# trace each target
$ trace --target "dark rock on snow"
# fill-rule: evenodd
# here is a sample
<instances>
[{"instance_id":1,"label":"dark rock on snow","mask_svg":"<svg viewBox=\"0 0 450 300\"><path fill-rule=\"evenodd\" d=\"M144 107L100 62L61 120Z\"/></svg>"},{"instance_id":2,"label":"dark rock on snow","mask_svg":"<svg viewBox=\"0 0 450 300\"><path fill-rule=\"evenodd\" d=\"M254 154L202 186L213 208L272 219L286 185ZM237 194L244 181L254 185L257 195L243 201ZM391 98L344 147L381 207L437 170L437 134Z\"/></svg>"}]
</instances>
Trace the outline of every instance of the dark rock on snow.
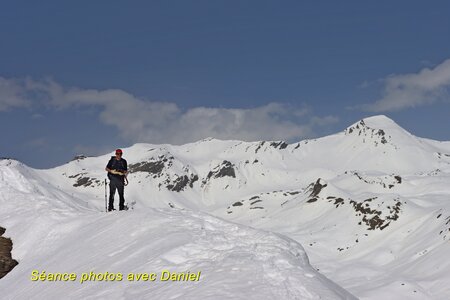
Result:
<instances>
[{"instance_id":1,"label":"dark rock on snow","mask_svg":"<svg viewBox=\"0 0 450 300\"><path fill-rule=\"evenodd\" d=\"M1 227L0 228L0 278L2 278L14 268L18 263L16 260L12 259L11 252L13 244L10 238L6 238L2 236L5 231L5 228Z\"/></svg>"}]
</instances>

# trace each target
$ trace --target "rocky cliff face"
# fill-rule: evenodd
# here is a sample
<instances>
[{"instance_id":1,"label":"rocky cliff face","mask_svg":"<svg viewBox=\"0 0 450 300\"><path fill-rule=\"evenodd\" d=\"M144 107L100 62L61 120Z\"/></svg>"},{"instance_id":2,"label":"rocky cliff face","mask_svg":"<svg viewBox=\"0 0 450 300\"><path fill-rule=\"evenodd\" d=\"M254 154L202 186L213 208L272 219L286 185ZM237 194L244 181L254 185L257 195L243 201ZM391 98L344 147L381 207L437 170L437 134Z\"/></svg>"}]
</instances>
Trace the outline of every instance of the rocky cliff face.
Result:
<instances>
[{"instance_id":1,"label":"rocky cliff face","mask_svg":"<svg viewBox=\"0 0 450 300\"><path fill-rule=\"evenodd\" d=\"M16 260L12 259L11 253L12 247L12 242L10 238L3 237L4 232L6 231L4 227L0 227L0 279L2 278L14 268L18 263Z\"/></svg>"}]
</instances>

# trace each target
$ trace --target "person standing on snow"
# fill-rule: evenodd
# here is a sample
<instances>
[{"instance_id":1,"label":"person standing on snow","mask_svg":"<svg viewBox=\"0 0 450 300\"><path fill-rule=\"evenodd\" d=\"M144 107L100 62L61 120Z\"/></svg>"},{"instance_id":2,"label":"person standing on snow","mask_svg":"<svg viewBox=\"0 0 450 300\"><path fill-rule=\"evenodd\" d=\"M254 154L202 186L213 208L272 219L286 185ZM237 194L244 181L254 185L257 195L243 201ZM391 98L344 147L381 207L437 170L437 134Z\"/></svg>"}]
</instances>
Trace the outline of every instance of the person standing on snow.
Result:
<instances>
[{"instance_id":1,"label":"person standing on snow","mask_svg":"<svg viewBox=\"0 0 450 300\"><path fill-rule=\"evenodd\" d=\"M107 165L105 169L108 173L108 177L110 180L110 191L108 211L116 210L114 208L114 197L116 189L118 190L119 198L119 210L124 210L125 208L124 189L126 177L128 173L127 165L127 161L121 157L123 153L121 149L117 149L115 152L115 156L112 156Z\"/></svg>"}]
</instances>

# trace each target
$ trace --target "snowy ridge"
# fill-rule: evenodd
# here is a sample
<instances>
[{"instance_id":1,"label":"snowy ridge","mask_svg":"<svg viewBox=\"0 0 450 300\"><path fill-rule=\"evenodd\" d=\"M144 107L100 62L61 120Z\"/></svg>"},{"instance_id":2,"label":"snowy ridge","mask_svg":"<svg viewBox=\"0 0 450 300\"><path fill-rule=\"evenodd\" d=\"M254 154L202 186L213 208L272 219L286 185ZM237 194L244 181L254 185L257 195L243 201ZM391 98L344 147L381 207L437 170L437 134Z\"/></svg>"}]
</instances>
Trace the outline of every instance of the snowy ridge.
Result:
<instances>
[{"instance_id":1,"label":"snowy ridge","mask_svg":"<svg viewBox=\"0 0 450 300\"><path fill-rule=\"evenodd\" d=\"M34 171L16 161L1 161L0 182L3 192L0 198L2 224L8 228L8 234L14 237L14 248L13 255L20 263L1 281L2 299L60 299L68 296L72 299L129 299L133 298L176 299L356 299L346 291L320 274L310 266L306 254L300 244L286 237L221 220L207 214L186 210L145 208L124 213L119 212L106 214L101 212L71 205L72 196L57 189L48 187L46 182L34 179ZM84 273L121 274L125 277L130 273L155 273L159 276L165 270L174 273L201 272L199 282L169 282L158 280L151 282L108 281L68 282L34 282L29 279L33 271L56 273L61 272L76 273L79 277Z\"/></svg>"},{"instance_id":2,"label":"snowy ridge","mask_svg":"<svg viewBox=\"0 0 450 300\"><path fill-rule=\"evenodd\" d=\"M303 246L314 268L361 299L377 299L381 296L391 299L447 299L450 295L450 262L443 257L450 251L450 187L450 142L440 142L414 136L385 116L376 116L358 121L342 132L321 138L290 144L280 141L262 141L258 142L224 141L211 138L181 146L138 144L123 150L130 169L126 198L134 210L122 217L131 223L126 225L141 232L132 222L148 222L134 220L128 216L150 214L159 220L159 215L182 215L196 224L201 219L208 219L214 228L212 236L222 237L223 242L213 239L201 240L202 231L182 232L197 242L185 244L166 257L165 263L185 262L186 257L202 256L206 250L206 260L223 258L216 253L228 248L230 256L252 248L253 244L265 244L266 253L257 253L253 259L247 259L248 253L239 257L259 273L274 272L283 279L276 288L267 283L256 286L268 278L241 282L238 298L245 286L255 286L276 298L297 299L314 298L316 290L309 296L302 289L308 290L316 283L308 283L297 291L296 287L312 269L301 254L295 259ZM27 181L36 182L50 208L55 200L69 208L53 215L56 219L73 214L89 218L104 209L104 169L110 154L97 157L80 158L54 169L22 171L23 188L8 190L12 193L32 195L28 190ZM330 295L323 298L352 297L315 273L314 278L326 285ZM268 252L275 256L267 260L278 261L287 268L279 269L277 262L258 270ZM11 170L2 161L2 169L5 174ZM221 269L219 265L228 265L222 261L209 270ZM14 221L8 234L14 239ZM111 216L102 216L106 225ZM245 235L245 241L239 240L239 234ZM269 240L282 247L268 245ZM236 246L226 248L227 241ZM256 241L253 236L265 237ZM273 236L270 231L284 236ZM220 251L210 245L219 245ZM203 249L192 253L190 249Z\"/></svg>"}]
</instances>

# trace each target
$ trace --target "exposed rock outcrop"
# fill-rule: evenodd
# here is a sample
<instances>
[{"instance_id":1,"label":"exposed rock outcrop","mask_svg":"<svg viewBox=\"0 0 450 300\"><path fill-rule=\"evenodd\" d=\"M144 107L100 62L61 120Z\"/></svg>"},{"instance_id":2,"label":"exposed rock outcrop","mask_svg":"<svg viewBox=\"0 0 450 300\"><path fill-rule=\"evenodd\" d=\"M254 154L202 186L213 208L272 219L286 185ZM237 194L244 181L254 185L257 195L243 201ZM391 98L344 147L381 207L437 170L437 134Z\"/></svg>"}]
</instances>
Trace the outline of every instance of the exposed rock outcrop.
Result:
<instances>
[{"instance_id":1,"label":"exposed rock outcrop","mask_svg":"<svg viewBox=\"0 0 450 300\"><path fill-rule=\"evenodd\" d=\"M0 279L2 278L14 268L18 263L16 260L12 259L11 253L13 244L10 238L3 237L4 231L5 233L5 228L1 227L0 228Z\"/></svg>"}]
</instances>

